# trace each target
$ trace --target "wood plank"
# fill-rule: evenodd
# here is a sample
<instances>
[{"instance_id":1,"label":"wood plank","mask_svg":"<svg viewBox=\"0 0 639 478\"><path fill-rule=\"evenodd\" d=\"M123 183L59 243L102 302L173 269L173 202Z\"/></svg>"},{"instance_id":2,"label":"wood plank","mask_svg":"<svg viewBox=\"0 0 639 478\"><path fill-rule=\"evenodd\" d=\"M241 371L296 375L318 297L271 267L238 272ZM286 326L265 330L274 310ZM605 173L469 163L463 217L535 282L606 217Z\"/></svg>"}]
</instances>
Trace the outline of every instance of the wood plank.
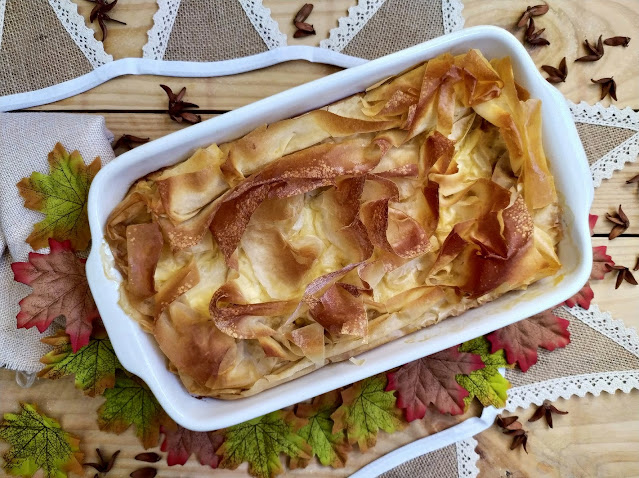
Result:
<instances>
[{"instance_id":1,"label":"wood plank","mask_svg":"<svg viewBox=\"0 0 639 478\"><path fill-rule=\"evenodd\" d=\"M591 213L596 214L600 216L596 225L595 230L595 234L608 234L614 224L605 219L605 214L615 212L620 204L630 221L630 226L626 232L629 234L639 234L639 185L635 184L626 184L626 181L639 173L639 160L632 163L627 163L622 170L614 172L612 178L602 181L602 183L595 191ZM639 243L636 251L639 253Z\"/></svg>"},{"instance_id":2,"label":"wood plank","mask_svg":"<svg viewBox=\"0 0 639 478\"><path fill-rule=\"evenodd\" d=\"M120 435L110 434L99 430L96 420L96 411L104 401L103 397L92 398L84 396L82 392L74 388L71 377L67 377L54 381L45 379L37 380L31 388L21 388L15 383L15 372L0 369L0 388L2 395L0 402L0 417L5 413L19 411L19 402L35 403L43 413L59 421L64 429L81 439L81 451L85 453L85 461L97 461L94 450L98 447L109 455L118 450L122 450L115 467L109 476L123 477L145 464L134 460L134 455L144 451L132 428ZM286 472L286 476L321 478L346 477L373 460L405 444L451 426L465 419L480 414L480 407L475 404L465 415L456 417L445 416L438 413L428 413L428 420L416 420L405 429L390 435L380 431L377 445L365 453L354 451L349 454L346 467L336 470L321 466L315 460L305 469ZM191 457L185 466L177 466L169 467L164 459L153 466L159 470L159 476L194 478L211 476L234 477L247 476L247 465L243 464L236 470L217 470L213 472L209 467L200 465L195 458ZM93 477L96 471L87 469L85 477ZM8 448L4 442L0 442L0 454ZM163 455L158 446L151 450Z\"/></svg>"},{"instance_id":3,"label":"wood plank","mask_svg":"<svg viewBox=\"0 0 639 478\"><path fill-rule=\"evenodd\" d=\"M599 306L600 310L610 312L613 318L623 320L626 325L639 330L639 286L634 286L625 282L615 291L616 274L612 271L602 280L591 280L591 286L595 295L594 302ZM632 269L639 257L639 237L619 237L610 242L607 238L593 237L593 246L607 246L607 252L618 265L623 265ZM636 279L639 280L639 270L633 273Z\"/></svg>"},{"instance_id":4,"label":"wood plank","mask_svg":"<svg viewBox=\"0 0 639 478\"><path fill-rule=\"evenodd\" d=\"M549 0L550 9L548 13L535 19L536 28L546 28L543 36L551 42L550 46L528 49L537 66L546 65L558 66L562 57L567 57L568 75L565 83L559 84L558 88L567 98L574 102L586 101L592 105L600 99L600 86L591 83L589 79L614 76L617 83L618 101L613 103L619 107L639 108L639 40L634 38L628 48L618 47L604 47L605 54L599 61L586 63L574 63L574 59L586 54L583 45L585 39L595 43L600 33L605 38L613 36L636 36L639 19L639 3L635 0L583 0L577 1ZM504 27L519 38L523 38L524 28L516 30L515 26L525 7L534 3L515 2L511 0L465 0L463 13L466 28L474 25L489 24ZM601 101L606 106L610 104L610 98Z\"/></svg>"},{"instance_id":5,"label":"wood plank","mask_svg":"<svg viewBox=\"0 0 639 478\"><path fill-rule=\"evenodd\" d=\"M478 442L477 451L481 458L478 463L481 478L551 478L611 478L637 476L639 465L639 390L634 390L627 394L619 392L613 395L604 393L596 397L589 395L583 398L575 397L568 400L562 399L553 402L556 407L570 413L564 416L554 416L554 429L548 428L543 419L533 423L525 422L537 407L532 407L527 410L517 409L515 414L519 416L524 428L529 431L528 454L522 449L509 450L511 439L494 426L475 437Z\"/></svg>"}]
</instances>

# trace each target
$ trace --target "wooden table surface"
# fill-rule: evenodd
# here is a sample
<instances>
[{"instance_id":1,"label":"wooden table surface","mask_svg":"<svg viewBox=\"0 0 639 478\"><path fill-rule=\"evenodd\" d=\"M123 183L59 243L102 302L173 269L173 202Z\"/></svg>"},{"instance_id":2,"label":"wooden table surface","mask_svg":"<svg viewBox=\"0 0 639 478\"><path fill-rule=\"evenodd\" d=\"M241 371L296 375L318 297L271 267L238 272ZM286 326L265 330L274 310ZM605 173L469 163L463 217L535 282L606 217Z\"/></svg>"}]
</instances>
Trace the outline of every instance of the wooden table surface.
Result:
<instances>
[{"instance_id":1,"label":"wooden table surface","mask_svg":"<svg viewBox=\"0 0 639 478\"><path fill-rule=\"evenodd\" d=\"M571 413L556 420L553 431L536 426L528 456L522 450L508 451L508 439L494 427L477 436L481 475L485 477L620 477L639 476L639 390L630 393L558 400L557 406ZM187 86L187 100L200 105L204 119L334 72L339 68L297 61L230 77L190 79L143 76L129 76L115 79L78 96L37 108L43 111L96 112L105 116L108 128L118 137L123 133L156 138L185 127L171 121L165 113L166 97L158 85L163 82L176 89ZM583 54L582 39L596 40L599 34L635 36L638 32L639 4L638 0L550 0L551 11L542 19L552 46L531 52L536 64L558 64L562 56L575 57ZM0 370L0 413L16 411L17 399L38 403L44 410L60 420L65 428L81 437L87 458L94 458L93 449L100 446L110 453L119 447L132 456L141 448L131 430L120 436L100 432L95 423L95 411L103 400L86 398L72 386L71 378L55 382L39 381L31 389L21 389L15 384L13 371ZM626 50L608 48L603 59L580 68L572 67L567 82L558 88L572 101L597 102L599 91L588 79L614 75L618 83L618 107L639 108L639 39L635 38ZM606 245L615 262L633 266L639 253L639 193L637 187L625 186L625 180L639 173L639 161L616 173L596 190L592 213L602 215L623 204L632 224L624 235L610 242L606 237L610 224L600 218L593 245ZM156 7L155 0L122 0L117 8L118 14L128 22L127 27L111 24L105 49L116 58L140 56ZM304 2L297 0L263 0L293 44L318 44L356 0L325 0L317 3L312 20L319 35L298 41L292 39L291 17ZM626 284L614 291L614 277L593 283L596 304L630 326L639 327L639 289ZM495 24L509 28L528 3L509 0L464 0L466 25ZM211 470L197 465L192 457L187 466L162 469L159 476L238 476L246 471ZM87 17L93 5L83 0L72 0L78 3L80 13ZM518 410L520 415L528 417L533 410ZM132 470L135 465L129 458L123 462ZM403 435L396 440L411 441ZM385 437L385 443L392 442L393 437Z\"/></svg>"}]
</instances>

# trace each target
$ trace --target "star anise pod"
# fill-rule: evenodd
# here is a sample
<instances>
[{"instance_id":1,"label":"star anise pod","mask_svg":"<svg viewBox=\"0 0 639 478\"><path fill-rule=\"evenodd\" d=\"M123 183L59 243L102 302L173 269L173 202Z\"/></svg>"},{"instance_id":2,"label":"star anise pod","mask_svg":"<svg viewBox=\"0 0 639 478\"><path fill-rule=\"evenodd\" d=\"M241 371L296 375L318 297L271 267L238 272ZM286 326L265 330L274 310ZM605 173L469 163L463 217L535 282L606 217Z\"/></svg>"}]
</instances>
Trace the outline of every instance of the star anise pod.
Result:
<instances>
[{"instance_id":1,"label":"star anise pod","mask_svg":"<svg viewBox=\"0 0 639 478\"><path fill-rule=\"evenodd\" d=\"M313 25L305 22L305 21L313 10L313 4L307 3L298 11L294 18L293 22L297 29L294 34L294 38L298 38L316 34Z\"/></svg>"},{"instance_id":2,"label":"star anise pod","mask_svg":"<svg viewBox=\"0 0 639 478\"><path fill-rule=\"evenodd\" d=\"M550 77L546 78L548 82L553 83L565 82L568 72L567 67L566 60L565 56L561 61L558 68L553 67L549 65L542 65L541 69L545 71Z\"/></svg>"},{"instance_id":3,"label":"star anise pod","mask_svg":"<svg viewBox=\"0 0 639 478\"><path fill-rule=\"evenodd\" d=\"M157 453L153 452L142 452L144 453L140 453L135 456L135 460L146 462L153 463L160 461L161 457Z\"/></svg>"},{"instance_id":4,"label":"star anise pod","mask_svg":"<svg viewBox=\"0 0 639 478\"><path fill-rule=\"evenodd\" d=\"M143 144L148 142L151 138L143 138L127 134L123 134L113 145L112 147L114 151L122 147L126 148L129 150L134 148L138 144Z\"/></svg>"},{"instance_id":5,"label":"star anise pod","mask_svg":"<svg viewBox=\"0 0 639 478\"><path fill-rule=\"evenodd\" d=\"M518 420L518 416L503 417L499 414L496 418L496 424L504 429L503 433L509 435L514 436L510 448L512 450L522 445L527 454L528 453L526 448L527 442L527 432L523 430L522 425Z\"/></svg>"},{"instance_id":6,"label":"star anise pod","mask_svg":"<svg viewBox=\"0 0 639 478\"><path fill-rule=\"evenodd\" d=\"M585 43L586 49L590 51L590 54L576 59L575 61L582 62L596 61L600 59L604 55L604 51L602 39L602 35L600 35L596 46L590 44L586 38Z\"/></svg>"},{"instance_id":7,"label":"star anise pod","mask_svg":"<svg viewBox=\"0 0 639 478\"><path fill-rule=\"evenodd\" d=\"M162 84L160 85L164 90L168 97L168 111L170 118L179 123L185 121L192 124L198 123L202 120L200 116L191 112L183 111L187 108L199 108L199 106L195 104L182 101L186 91L186 87L183 87L177 95L167 86Z\"/></svg>"},{"instance_id":8,"label":"star anise pod","mask_svg":"<svg viewBox=\"0 0 639 478\"><path fill-rule=\"evenodd\" d=\"M609 221L615 224L609 234L609 239L611 240L617 237L621 234L627 230L630 224L629 219L622 209L620 204L618 212L612 213L613 214L606 213L605 217Z\"/></svg>"},{"instance_id":9,"label":"star anise pod","mask_svg":"<svg viewBox=\"0 0 639 478\"><path fill-rule=\"evenodd\" d=\"M96 452L99 458L99 463L84 463L83 466L89 466L93 468L100 473L108 473L113 467L116 459L120 452L120 450L116 451L110 458L109 460L105 460L99 448L97 448Z\"/></svg>"},{"instance_id":10,"label":"star anise pod","mask_svg":"<svg viewBox=\"0 0 639 478\"><path fill-rule=\"evenodd\" d=\"M525 42L531 45L536 46L543 46L550 45L550 42L546 39L541 37L541 35L545 30L545 28L535 31L535 27L534 20L530 17L527 29L525 33L524 38Z\"/></svg>"},{"instance_id":11,"label":"star anise pod","mask_svg":"<svg viewBox=\"0 0 639 478\"><path fill-rule=\"evenodd\" d=\"M626 184L638 183L639 185L639 174L638 174L626 181Z\"/></svg>"},{"instance_id":12,"label":"star anise pod","mask_svg":"<svg viewBox=\"0 0 639 478\"><path fill-rule=\"evenodd\" d=\"M606 264L605 266L608 271L617 270L618 272L615 287L615 289L618 289L624 280L632 285L638 285L637 281L632 273L629 268L624 266L618 265L612 265ZM637 270L639 263L639 258L635 267L637 267L633 270Z\"/></svg>"},{"instance_id":13,"label":"star anise pod","mask_svg":"<svg viewBox=\"0 0 639 478\"><path fill-rule=\"evenodd\" d=\"M132 472L129 476L132 478L154 478L157 474L157 469L152 467L143 467L145 468L140 468Z\"/></svg>"},{"instance_id":14,"label":"star anise pod","mask_svg":"<svg viewBox=\"0 0 639 478\"><path fill-rule=\"evenodd\" d=\"M604 44L610 46L619 46L628 47L629 43L631 39L630 37L618 36L614 36L616 37L611 37L604 40Z\"/></svg>"},{"instance_id":15,"label":"star anise pod","mask_svg":"<svg viewBox=\"0 0 639 478\"><path fill-rule=\"evenodd\" d=\"M551 404L550 400L545 400L541 406L539 406L535 412L527 422L534 422L538 420L543 416L544 416L547 423L550 428L553 428L553 423L552 414L554 413L563 415L568 414L568 412L559 410Z\"/></svg>"},{"instance_id":16,"label":"star anise pod","mask_svg":"<svg viewBox=\"0 0 639 478\"><path fill-rule=\"evenodd\" d=\"M616 83L612 77L608 78L602 78L595 80L596 79L591 79L592 82L601 85L602 92L600 100L602 100L608 95L616 101L617 100L616 93Z\"/></svg>"},{"instance_id":17,"label":"star anise pod","mask_svg":"<svg viewBox=\"0 0 639 478\"><path fill-rule=\"evenodd\" d=\"M86 0L97 5L92 10L89 18L91 23L97 20L98 23L102 32L102 41L104 42L107 37L107 32L106 21L110 21L125 25L127 23L111 18L108 13L117 5L118 0L114 0L110 3L106 0Z\"/></svg>"},{"instance_id":18,"label":"star anise pod","mask_svg":"<svg viewBox=\"0 0 639 478\"><path fill-rule=\"evenodd\" d=\"M637 257L637 260L635 265L633 269L633 271L638 271L639 269L639 257Z\"/></svg>"},{"instance_id":19,"label":"star anise pod","mask_svg":"<svg viewBox=\"0 0 639 478\"><path fill-rule=\"evenodd\" d=\"M520 28L526 26L527 22L531 17L544 15L549 10L549 6L546 4L541 5L528 6L522 15L516 26Z\"/></svg>"}]
</instances>

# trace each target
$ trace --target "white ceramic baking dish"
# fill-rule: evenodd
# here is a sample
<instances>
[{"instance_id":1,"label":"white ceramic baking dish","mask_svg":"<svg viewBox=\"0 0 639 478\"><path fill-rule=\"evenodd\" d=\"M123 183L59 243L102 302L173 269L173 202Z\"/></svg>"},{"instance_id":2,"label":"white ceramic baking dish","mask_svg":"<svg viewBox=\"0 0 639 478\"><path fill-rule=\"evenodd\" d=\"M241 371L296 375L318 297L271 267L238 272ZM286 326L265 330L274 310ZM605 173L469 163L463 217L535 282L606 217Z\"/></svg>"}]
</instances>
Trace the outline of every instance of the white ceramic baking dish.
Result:
<instances>
[{"instance_id":1,"label":"white ceramic baking dish","mask_svg":"<svg viewBox=\"0 0 639 478\"><path fill-rule=\"evenodd\" d=\"M87 264L87 273L91 289L116 353L123 366L146 382L168 414L177 422L187 428L198 431L211 430L229 426L312 397L433 353L523 319L556 305L578 291L588 278L591 268L591 246L587 218L593 196L593 187L586 157L564 98L540 74L526 51L516 38L501 28L483 26L462 30L289 90L153 141L120 156L99 172L90 189L88 209L93 245ZM118 305L118 289L121 278L113 266L103 235L107 217L135 180L153 171L185 159L197 148L234 139L263 124L291 117L322 106L363 90L381 80L445 52L462 53L477 47L488 58L511 56L517 81L530 91L531 96L542 100L544 144L564 210L565 235L560 245L560 256L563 266L556 276L540 281L523 292L511 293L495 301L359 355L363 362L360 366L348 361L330 365L302 377L250 397L231 401L215 399L197 399L188 394L177 377L166 369L166 360L151 335L146 334Z\"/></svg>"}]
</instances>

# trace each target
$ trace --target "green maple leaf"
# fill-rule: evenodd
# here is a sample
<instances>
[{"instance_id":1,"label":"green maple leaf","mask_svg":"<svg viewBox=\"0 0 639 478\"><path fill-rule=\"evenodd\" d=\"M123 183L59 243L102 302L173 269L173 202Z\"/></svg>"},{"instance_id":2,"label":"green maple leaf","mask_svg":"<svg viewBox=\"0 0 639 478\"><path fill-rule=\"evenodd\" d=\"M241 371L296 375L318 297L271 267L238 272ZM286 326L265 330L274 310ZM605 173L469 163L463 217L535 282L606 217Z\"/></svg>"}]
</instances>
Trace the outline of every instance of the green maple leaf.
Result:
<instances>
[{"instance_id":1,"label":"green maple leaf","mask_svg":"<svg viewBox=\"0 0 639 478\"><path fill-rule=\"evenodd\" d=\"M87 213L87 203L90 184L100 168L100 159L96 158L90 165L86 166L80 153L76 151L69 154L59 142L48 156L50 175L33 172L29 178L23 178L17 185L27 208L45 213L45 218L36 224L26 241L35 250L48 246L48 239L53 238L59 241L70 240L73 247L77 250L84 250L88 246L90 235Z\"/></svg>"},{"instance_id":2,"label":"green maple leaf","mask_svg":"<svg viewBox=\"0 0 639 478\"><path fill-rule=\"evenodd\" d=\"M134 424L136 428L136 435L146 449L158 445L160 426L173 427L174 423L164 411L144 382L136 377L130 377L122 372L117 373L114 388L105 390L104 395L106 400L98 410L98 425L101 430L119 434L123 432Z\"/></svg>"},{"instance_id":3,"label":"green maple leaf","mask_svg":"<svg viewBox=\"0 0 639 478\"><path fill-rule=\"evenodd\" d=\"M385 374L381 374L356 383L341 392L343 403L331 416L334 421L333 433L346 429L349 444L358 443L362 452L375 445L377 434L380 429L388 433L392 433L404 427L405 423L401 419L402 411L395 407L396 398L393 391L386 392L387 379Z\"/></svg>"},{"instance_id":4,"label":"green maple leaf","mask_svg":"<svg viewBox=\"0 0 639 478\"><path fill-rule=\"evenodd\" d=\"M283 471L279 455L283 453L293 458L309 459L310 446L294 431L305 423L288 411L279 410L231 427L226 430L226 440L216 453L223 457L219 467L233 469L246 461L249 465L249 474L259 478L272 478Z\"/></svg>"},{"instance_id":5,"label":"green maple leaf","mask_svg":"<svg viewBox=\"0 0 639 478\"><path fill-rule=\"evenodd\" d=\"M499 373L498 368L505 367L513 368L508 364L503 350L498 350L496 353L490 354L491 346L487 339L482 336L464 343L459 346L459 352L466 352L480 355L485 365L484 368L474 371L467 375L459 375L455 378L459 384L470 393L464 400L466 410L475 396L484 406L488 406L492 405L498 408L504 407L507 399L507 391L510 387L510 383Z\"/></svg>"},{"instance_id":6,"label":"green maple leaf","mask_svg":"<svg viewBox=\"0 0 639 478\"><path fill-rule=\"evenodd\" d=\"M0 439L7 441L12 446L4 455L4 468L10 475L19 476L33 476L38 470L42 469L46 478L66 478L68 472L83 474L81 463L84 454L79 452L79 439L63 430L57 421L39 413L35 405L27 404L20 404L22 411L18 414L8 413L4 415L4 419L0 426Z\"/></svg>"},{"instance_id":7,"label":"green maple leaf","mask_svg":"<svg viewBox=\"0 0 639 478\"><path fill-rule=\"evenodd\" d=\"M73 374L75 375L75 384L77 388L83 390L86 395L93 397L101 394L108 388L112 388L115 384L115 375L116 369L122 369L107 335L103 328L94 328L93 335L90 339L88 344L73 354L70 338L64 331L60 330L55 334L40 340L44 343L51 345L55 348L39 360L46 365L37 375L42 378L56 379Z\"/></svg>"},{"instance_id":8,"label":"green maple leaf","mask_svg":"<svg viewBox=\"0 0 639 478\"><path fill-rule=\"evenodd\" d=\"M311 446L311 455L317 456L322 465L338 468L344 467L347 457L347 453L350 449L344 430L332 433L334 423L330 416L338 409L340 402L339 392L336 390L314 398L311 404L306 403L298 404L295 415L309 421L297 433ZM292 469L308 466L309 459L296 457L291 459L290 465Z\"/></svg>"}]
</instances>

